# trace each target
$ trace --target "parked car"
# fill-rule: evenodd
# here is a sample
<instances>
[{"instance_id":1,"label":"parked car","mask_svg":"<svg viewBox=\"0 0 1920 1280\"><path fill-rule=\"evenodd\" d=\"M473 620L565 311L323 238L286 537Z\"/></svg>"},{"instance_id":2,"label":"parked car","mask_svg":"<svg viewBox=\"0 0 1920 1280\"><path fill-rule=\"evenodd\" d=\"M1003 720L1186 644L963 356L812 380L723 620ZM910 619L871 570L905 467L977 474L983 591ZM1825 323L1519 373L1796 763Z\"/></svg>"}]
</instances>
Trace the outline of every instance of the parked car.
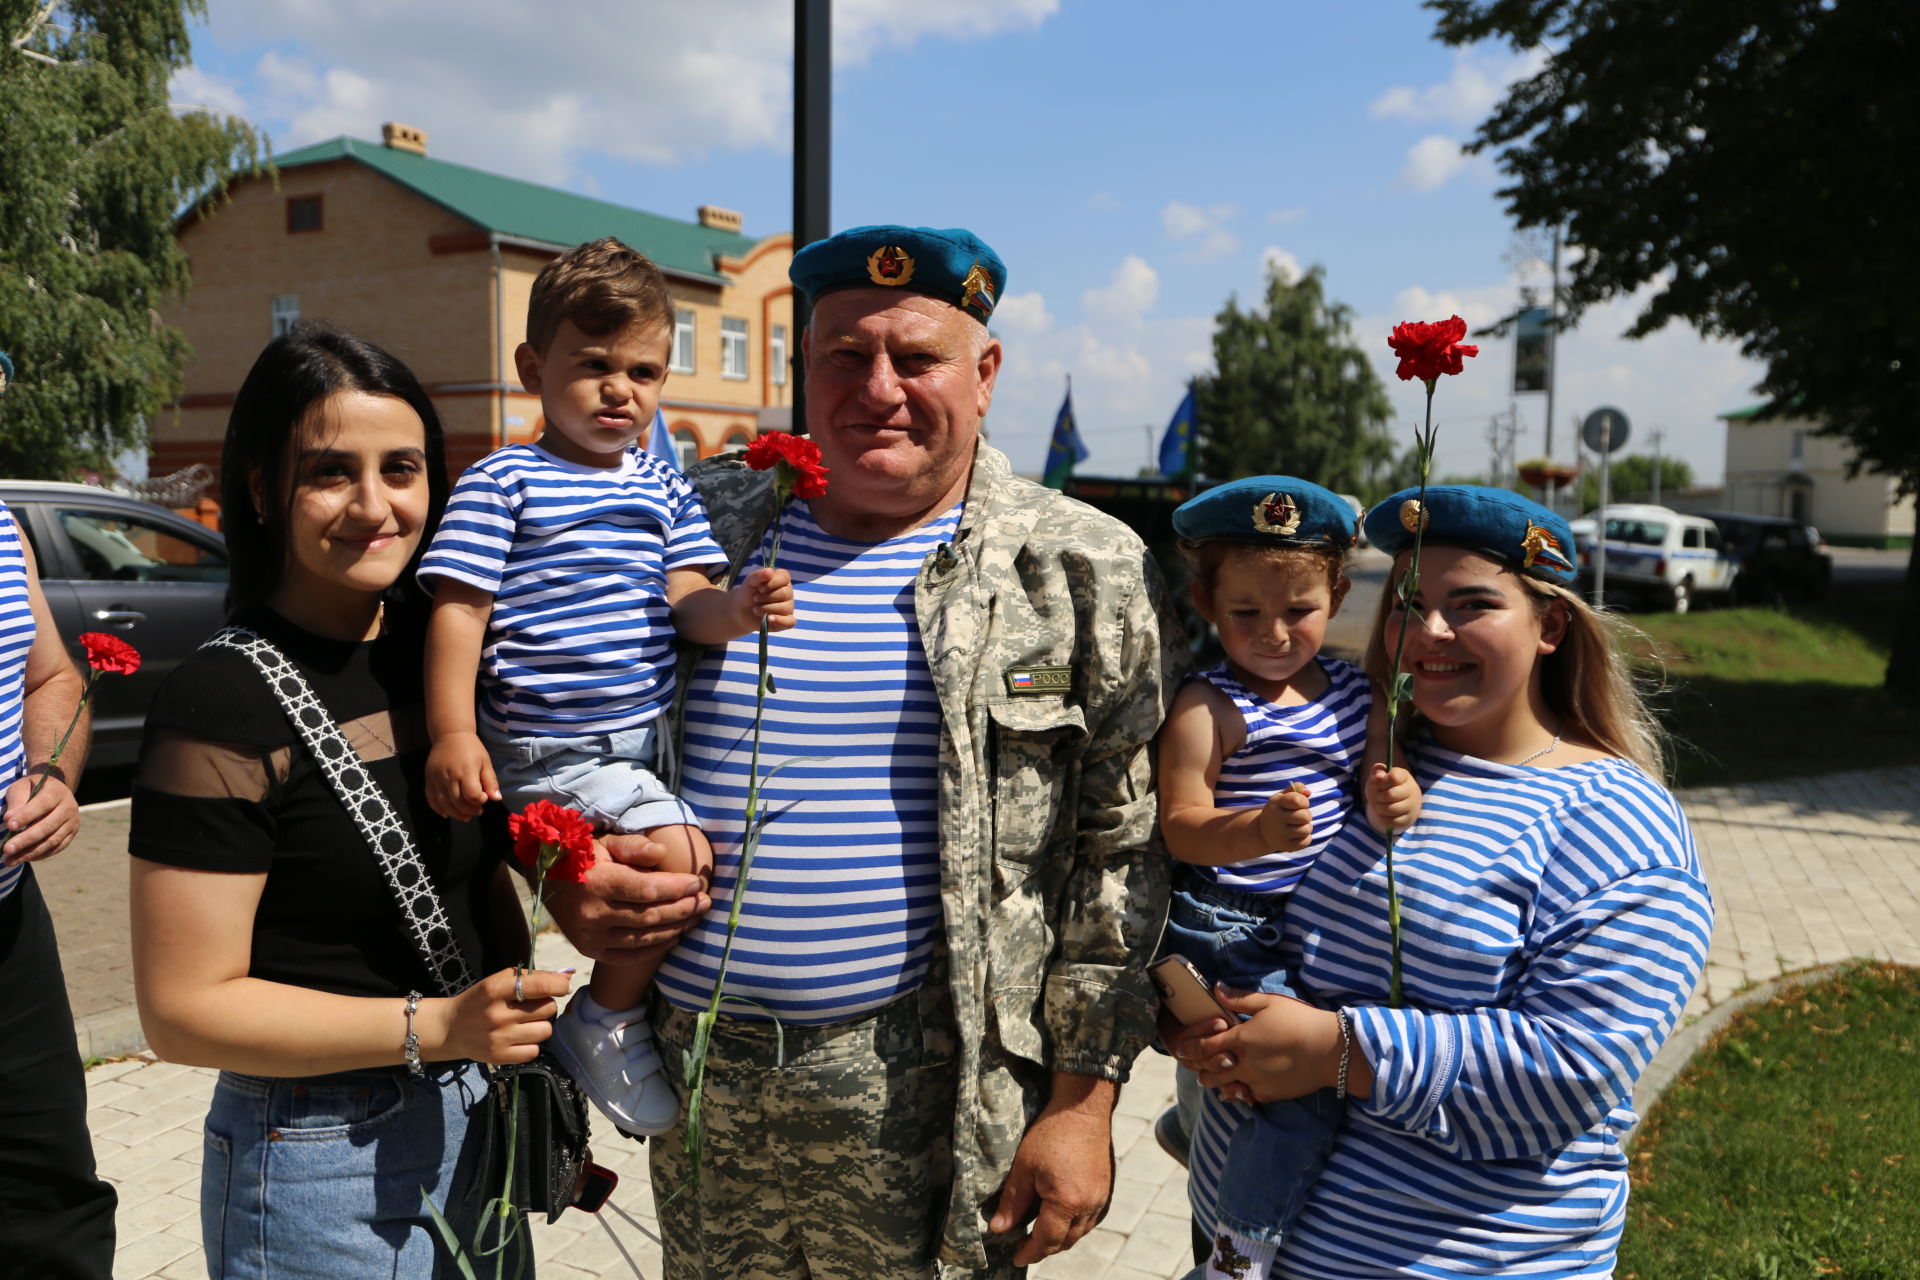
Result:
<instances>
[{"instance_id":1,"label":"parked car","mask_svg":"<svg viewBox=\"0 0 1920 1280\"><path fill-rule=\"evenodd\" d=\"M1792 599L1815 599L1824 596L1831 585L1832 561L1816 528L1787 518L1734 513L1711 512L1707 514L1720 530L1729 551L1739 566L1733 590L1740 601L1770 603Z\"/></svg>"},{"instance_id":2,"label":"parked car","mask_svg":"<svg viewBox=\"0 0 1920 1280\"><path fill-rule=\"evenodd\" d=\"M85 662L76 636L93 630L115 635L139 649L143 660L137 674L101 679L94 694L91 764L109 766L133 763L137 753L145 712L159 682L224 621L229 569L224 541L218 533L161 507L85 484L0 480L0 495L32 547L55 624L77 662Z\"/></svg>"},{"instance_id":3,"label":"parked car","mask_svg":"<svg viewBox=\"0 0 1920 1280\"><path fill-rule=\"evenodd\" d=\"M1710 520L1651 505L1617 504L1600 509L1592 515L1600 544L1604 545L1607 589L1626 588L1646 606L1688 612L1697 600L1730 595L1739 565L1725 550L1719 528ZM1591 572L1597 561L1598 551L1583 557L1582 569Z\"/></svg>"}]
</instances>

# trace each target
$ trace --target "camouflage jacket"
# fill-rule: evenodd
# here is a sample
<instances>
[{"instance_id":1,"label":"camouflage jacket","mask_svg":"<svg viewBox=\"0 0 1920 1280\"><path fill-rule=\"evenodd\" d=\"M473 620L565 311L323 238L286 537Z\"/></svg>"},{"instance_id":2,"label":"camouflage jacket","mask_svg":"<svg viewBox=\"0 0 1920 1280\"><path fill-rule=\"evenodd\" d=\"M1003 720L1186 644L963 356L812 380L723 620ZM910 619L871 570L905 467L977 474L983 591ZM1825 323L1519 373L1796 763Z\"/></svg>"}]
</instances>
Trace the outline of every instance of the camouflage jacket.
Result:
<instances>
[{"instance_id":1,"label":"camouflage jacket","mask_svg":"<svg viewBox=\"0 0 1920 1280\"><path fill-rule=\"evenodd\" d=\"M1145 970L1164 924L1172 863L1158 840L1149 746L1188 663L1184 636L1155 565L1132 530L1092 508L1012 475L1005 455L983 444L978 447L962 520L952 542L929 556L914 583L916 616L942 711L939 790L943 910L948 973L958 1032L951 1200L942 1232L942 1261L961 1268L985 1267L986 1210L1010 1169L1020 1138L1048 1095L1053 1070L1122 1080L1153 1033L1157 1000ZM774 513L770 476L744 468L735 457L703 461L689 472L707 503L715 535L736 567L760 540ZM696 653L684 655L679 690L686 690Z\"/></svg>"}]
</instances>

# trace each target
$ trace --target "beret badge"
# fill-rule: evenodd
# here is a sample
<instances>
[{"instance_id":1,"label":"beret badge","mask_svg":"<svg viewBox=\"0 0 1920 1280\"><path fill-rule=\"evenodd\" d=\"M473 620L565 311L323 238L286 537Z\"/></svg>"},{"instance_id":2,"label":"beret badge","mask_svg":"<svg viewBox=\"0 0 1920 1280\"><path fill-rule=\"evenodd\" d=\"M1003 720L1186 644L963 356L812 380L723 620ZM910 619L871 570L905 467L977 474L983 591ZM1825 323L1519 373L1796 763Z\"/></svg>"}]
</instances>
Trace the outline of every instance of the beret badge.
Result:
<instances>
[{"instance_id":1,"label":"beret badge","mask_svg":"<svg viewBox=\"0 0 1920 1280\"><path fill-rule=\"evenodd\" d=\"M1431 524L1431 516L1417 499L1407 499L1401 504L1398 515L1402 527L1410 533L1420 533Z\"/></svg>"},{"instance_id":2,"label":"beret badge","mask_svg":"<svg viewBox=\"0 0 1920 1280\"><path fill-rule=\"evenodd\" d=\"M984 266L976 260L971 266L963 281L961 307L973 310L983 319L991 314L996 304L991 278Z\"/></svg>"},{"instance_id":3,"label":"beret badge","mask_svg":"<svg viewBox=\"0 0 1920 1280\"><path fill-rule=\"evenodd\" d=\"M1254 504L1252 511L1253 526L1260 533L1285 537L1295 534L1301 523L1302 516L1299 508L1290 495L1269 492L1261 501Z\"/></svg>"},{"instance_id":4,"label":"beret badge","mask_svg":"<svg viewBox=\"0 0 1920 1280\"><path fill-rule=\"evenodd\" d=\"M889 287L905 286L912 280L916 261L898 246L883 246L868 257L866 261L868 276L874 284Z\"/></svg>"},{"instance_id":5,"label":"beret badge","mask_svg":"<svg viewBox=\"0 0 1920 1280\"><path fill-rule=\"evenodd\" d=\"M1524 568L1530 568L1543 561L1550 567L1570 572L1573 566L1566 556L1558 541L1546 528L1530 522L1526 526L1522 540L1522 547L1525 553L1522 563Z\"/></svg>"}]
</instances>

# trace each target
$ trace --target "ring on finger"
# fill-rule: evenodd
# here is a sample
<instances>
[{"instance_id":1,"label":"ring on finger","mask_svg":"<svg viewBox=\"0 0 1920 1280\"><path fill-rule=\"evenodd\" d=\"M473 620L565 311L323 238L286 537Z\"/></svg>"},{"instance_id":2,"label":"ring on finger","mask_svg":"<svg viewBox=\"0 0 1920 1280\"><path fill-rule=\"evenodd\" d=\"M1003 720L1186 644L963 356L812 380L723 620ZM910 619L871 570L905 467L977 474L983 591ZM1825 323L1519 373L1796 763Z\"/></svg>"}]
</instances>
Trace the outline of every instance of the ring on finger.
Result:
<instances>
[{"instance_id":1,"label":"ring on finger","mask_svg":"<svg viewBox=\"0 0 1920 1280\"><path fill-rule=\"evenodd\" d=\"M515 966L514 999L516 1003L524 1002L525 998L523 988L523 969L519 966Z\"/></svg>"}]
</instances>

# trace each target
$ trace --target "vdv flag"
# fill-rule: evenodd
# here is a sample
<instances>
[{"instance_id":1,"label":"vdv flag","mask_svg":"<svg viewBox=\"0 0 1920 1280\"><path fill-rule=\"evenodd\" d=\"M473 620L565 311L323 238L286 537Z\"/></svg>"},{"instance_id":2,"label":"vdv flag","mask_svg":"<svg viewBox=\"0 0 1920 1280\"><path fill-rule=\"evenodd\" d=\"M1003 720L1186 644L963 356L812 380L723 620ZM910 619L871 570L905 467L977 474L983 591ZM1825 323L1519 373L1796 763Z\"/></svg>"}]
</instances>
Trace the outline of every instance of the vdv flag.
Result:
<instances>
[{"instance_id":1,"label":"vdv flag","mask_svg":"<svg viewBox=\"0 0 1920 1280\"><path fill-rule=\"evenodd\" d=\"M1043 477L1044 486L1061 491L1075 464L1086 459L1088 452L1078 433L1071 406L1070 387L1057 416L1047 456Z\"/></svg>"},{"instance_id":2,"label":"vdv flag","mask_svg":"<svg viewBox=\"0 0 1920 1280\"><path fill-rule=\"evenodd\" d=\"M1195 392L1191 385L1178 406L1160 443L1158 470L1165 476L1172 477L1183 475L1188 469L1195 414Z\"/></svg>"},{"instance_id":3,"label":"vdv flag","mask_svg":"<svg viewBox=\"0 0 1920 1280\"><path fill-rule=\"evenodd\" d=\"M680 469L679 459L662 411L657 409L649 431L647 452L665 462L677 470Z\"/></svg>"}]
</instances>

